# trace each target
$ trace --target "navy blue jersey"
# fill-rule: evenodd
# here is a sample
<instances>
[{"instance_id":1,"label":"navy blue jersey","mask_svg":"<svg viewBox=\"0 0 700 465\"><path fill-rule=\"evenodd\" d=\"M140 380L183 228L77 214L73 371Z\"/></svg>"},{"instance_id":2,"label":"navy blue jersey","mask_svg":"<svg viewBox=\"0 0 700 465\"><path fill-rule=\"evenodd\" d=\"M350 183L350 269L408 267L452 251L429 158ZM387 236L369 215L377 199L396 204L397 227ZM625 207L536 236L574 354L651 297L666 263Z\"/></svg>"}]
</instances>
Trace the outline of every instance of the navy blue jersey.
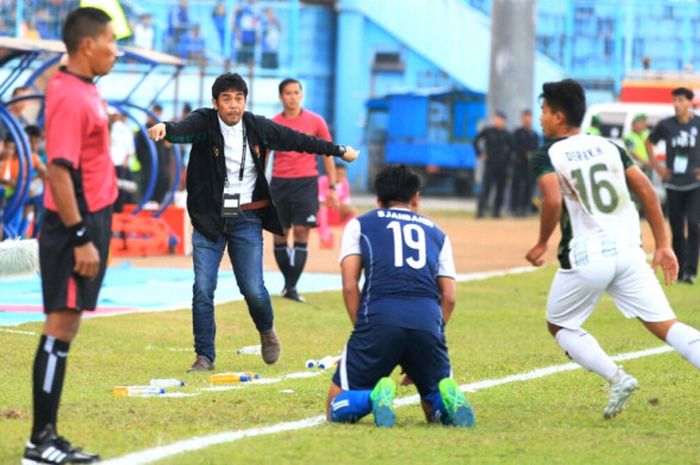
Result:
<instances>
[{"instance_id":1,"label":"navy blue jersey","mask_svg":"<svg viewBox=\"0 0 700 465\"><path fill-rule=\"evenodd\" d=\"M410 329L439 331L442 325L442 315L440 307L441 294L437 285L437 277L442 276L454 278L455 272L450 241L441 229L426 217L405 209L392 208L373 210L349 222L344 233L341 249L341 260L349 255L361 255L365 279L358 316L358 324L365 322L394 325Z\"/></svg>"}]
</instances>

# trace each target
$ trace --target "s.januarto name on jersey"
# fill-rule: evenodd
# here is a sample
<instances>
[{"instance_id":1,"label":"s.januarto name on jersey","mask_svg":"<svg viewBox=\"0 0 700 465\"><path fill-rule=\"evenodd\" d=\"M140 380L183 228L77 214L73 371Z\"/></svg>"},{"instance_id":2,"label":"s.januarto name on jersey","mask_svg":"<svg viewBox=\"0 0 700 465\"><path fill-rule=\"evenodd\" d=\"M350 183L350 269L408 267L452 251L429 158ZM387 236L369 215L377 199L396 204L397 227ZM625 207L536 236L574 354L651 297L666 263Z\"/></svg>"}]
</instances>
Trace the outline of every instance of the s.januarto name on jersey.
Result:
<instances>
[{"instance_id":1,"label":"s.januarto name on jersey","mask_svg":"<svg viewBox=\"0 0 700 465\"><path fill-rule=\"evenodd\" d=\"M568 161L583 161L592 159L603 155L604 153L601 147L596 147L595 149L591 149L570 151L565 152L565 156Z\"/></svg>"},{"instance_id":2,"label":"s.januarto name on jersey","mask_svg":"<svg viewBox=\"0 0 700 465\"><path fill-rule=\"evenodd\" d=\"M377 216L380 218L387 218L420 223L430 228L434 227L434 223L427 218L408 212L385 210L377 210Z\"/></svg>"}]
</instances>

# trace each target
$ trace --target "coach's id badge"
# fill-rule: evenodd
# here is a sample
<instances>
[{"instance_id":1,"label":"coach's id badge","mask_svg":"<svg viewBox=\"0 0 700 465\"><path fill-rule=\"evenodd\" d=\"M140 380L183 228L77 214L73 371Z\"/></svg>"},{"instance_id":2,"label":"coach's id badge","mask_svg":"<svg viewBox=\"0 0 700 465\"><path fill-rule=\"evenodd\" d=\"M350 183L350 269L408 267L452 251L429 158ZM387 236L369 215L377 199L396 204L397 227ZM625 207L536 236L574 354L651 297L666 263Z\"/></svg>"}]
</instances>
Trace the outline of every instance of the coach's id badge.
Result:
<instances>
[{"instance_id":1,"label":"coach's id badge","mask_svg":"<svg viewBox=\"0 0 700 465\"><path fill-rule=\"evenodd\" d=\"M224 192L223 196L222 209L222 217L237 217L240 213L240 194L228 194Z\"/></svg>"},{"instance_id":2,"label":"coach's id badge","mask_svg":"<svg viewBox=\"0 0 700 465\"><path fill-rule=\"evenodd\" d=\"M673 163L673 174L685 174L687 169L688 163L688 155L675 155Z\"/></svg>"}]
</instances>

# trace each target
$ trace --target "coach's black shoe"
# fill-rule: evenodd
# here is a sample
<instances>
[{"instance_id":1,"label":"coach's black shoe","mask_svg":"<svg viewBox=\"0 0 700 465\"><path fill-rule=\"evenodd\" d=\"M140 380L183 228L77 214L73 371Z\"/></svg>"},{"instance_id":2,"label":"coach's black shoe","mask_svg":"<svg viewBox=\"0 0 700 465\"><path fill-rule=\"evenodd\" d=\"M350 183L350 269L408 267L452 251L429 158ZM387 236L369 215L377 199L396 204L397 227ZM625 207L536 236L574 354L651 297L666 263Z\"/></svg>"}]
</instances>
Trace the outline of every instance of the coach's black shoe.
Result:
<instances>
[{"instance_id":1,"label":"coach's black shoe","mask_svg":"<svg viewBox=\"0 0 700 465\"><path fill-rule=\"evenodd\" d=\"M22 460L22 465L62 464L89 464L98 462L101 460L99 455L88 453L74 447L65 439L56 435L53 425L48 424L35 443L29 441L26 446Z\"/></svg>"},{"instance_id":2,"label":"coach's black shoe","mask_svg":"<svg viewBox=\"0 0 700 465\"><path fill-rule=\"evenodd\" d=\"M696 276L695 276L691 274L684 274L680 280L682 283L691 284L691 285L695 284L696 280Z\"/></svg>"},{"instance_id":3,"label":"coach's black shoe","mask_svg":"<svg viewBox=\"0 0 700 465\"><path fill-rule=\"evenodd\" d=\"M283 292L282 297L301 303L305 303L306 302L304 298L300 295L296 289L296 288L287 289L285 288Z\"/></svg>"}]
</instances>

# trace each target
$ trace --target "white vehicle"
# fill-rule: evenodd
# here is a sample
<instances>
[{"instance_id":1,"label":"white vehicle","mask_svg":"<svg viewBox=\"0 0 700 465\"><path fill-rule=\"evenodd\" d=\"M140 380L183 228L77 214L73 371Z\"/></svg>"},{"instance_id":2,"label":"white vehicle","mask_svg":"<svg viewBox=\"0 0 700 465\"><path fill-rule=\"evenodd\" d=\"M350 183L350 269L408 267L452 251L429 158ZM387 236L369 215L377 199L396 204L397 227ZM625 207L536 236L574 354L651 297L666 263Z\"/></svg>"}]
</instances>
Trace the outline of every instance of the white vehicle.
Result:
<instances>
[{"instance_id":1,"label":"white vehicle","mask_svg":"<svg viewBox=\"0 0 700 465\"><path fill-rule=\"evenodd\" d=\"M674 110L670 101L668 104L622 103L616 103L594 104L588 107L582 125L582 129L585 133L591 125L591 120L594 115L599 117L601 121L601 135L621 143L625 135L631 132L632 121L635 116L639 114L646 114L648 125L650 132L660 120L674 115ZM665 146L663 149L660 153L665 153ZM657 146L657 150L662 148Z\"/></svg>"},{"instance_id":2,"label":"white vehicle","mask_svg":"<svg viewBox=\"0 0 700 465\"><path fill-rule=\"evenodd\" d=\"M675 114L671 101L667 104L649 103L619 103L594 104L588 107L582 123L582 131L587 132L591 125L593 115L600 117L600 128L602 136L610 139L621 146L625 147L623 139L632 129L632 121L636 115L641 114L646 115L650 133L659 121ZM662 181L655 171L651 178L662 204L665 200L665 191ZM655 145L655 152L658 160L664 160L666 148L664 140Z\"/></svg>"}]
</instances>

